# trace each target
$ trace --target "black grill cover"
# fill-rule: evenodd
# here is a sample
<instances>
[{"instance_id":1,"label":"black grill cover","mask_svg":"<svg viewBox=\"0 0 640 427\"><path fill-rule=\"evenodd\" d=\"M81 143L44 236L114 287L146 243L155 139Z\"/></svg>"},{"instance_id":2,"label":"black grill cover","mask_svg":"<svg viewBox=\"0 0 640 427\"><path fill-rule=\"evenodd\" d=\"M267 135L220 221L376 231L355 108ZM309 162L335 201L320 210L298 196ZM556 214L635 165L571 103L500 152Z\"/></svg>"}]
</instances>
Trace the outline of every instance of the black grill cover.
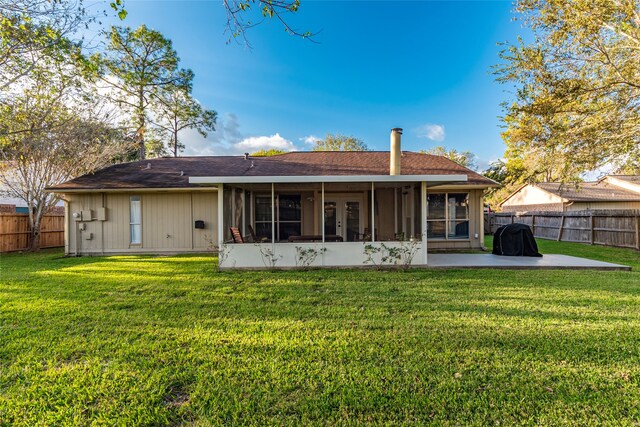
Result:
<instances>
[{"instance_id":1,"label":"black grill cover","mask_svg":"<svg viewBox=\"0 0 640 427\"><path fill-rule=\"evenodd\" d=\"M499 227L494 234L493 245L493 254L508 256L519 256L542 257L538 250L536 242L530 227L525 224L515 223Z\"/></svg>"}]
</instances>

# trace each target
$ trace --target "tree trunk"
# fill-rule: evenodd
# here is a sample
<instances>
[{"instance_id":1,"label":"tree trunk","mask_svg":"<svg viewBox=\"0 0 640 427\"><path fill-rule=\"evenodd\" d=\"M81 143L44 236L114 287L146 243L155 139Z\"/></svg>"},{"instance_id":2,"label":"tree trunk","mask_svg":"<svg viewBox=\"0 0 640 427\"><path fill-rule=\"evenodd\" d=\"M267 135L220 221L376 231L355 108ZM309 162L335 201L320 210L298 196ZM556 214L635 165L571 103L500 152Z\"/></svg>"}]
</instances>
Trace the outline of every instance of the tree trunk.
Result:
<instances>
[{"instance_id":1,"label":"tree trunk","mask_svg":"<svg viewBox=\"0 0 640 427\"><path fill-rule=\"evenodd\" d=\"M30 245L29 250L31 252L38 252L40 249L40 231L38 226L38 230L32 228L30 237L31 237Z\"/></svg>"},{"instance_id":2,"label":"tree trunk","mask_svg":"<svg viewBox=\"0 0 640 427\"><path fill-rule=\"evenodd\" d=\"M136 137L138 146L139 160L145 160L146 156L146 151L144 135L145 131L146 122L145 118L144 103L144 94L142 88L138 95L138 126L139 124L138 131Z\"/></svg>"},{"instance_id":3,"label":"tree trunk","mask_svg":"<svg viewBox=\"0 0 640 427\"><path fill-rule=\"evenodd\" d=\"M174 157L178 157L178 139L177 132L178 131L174 130L173 140L174 156Z\"/></svg>"},{"instance_id":4,"label":"tree trunk","mask_svg":"<svg viewBox=\"0 0 640 427\"><path fill-rule=\"evenodd\" d=\"M40 250L40 232L41 224L42 210L39 206L38 208L30 208L29 216L30 236L30 240L29 251L36 252Z\"/></svg>"}]
</instances>

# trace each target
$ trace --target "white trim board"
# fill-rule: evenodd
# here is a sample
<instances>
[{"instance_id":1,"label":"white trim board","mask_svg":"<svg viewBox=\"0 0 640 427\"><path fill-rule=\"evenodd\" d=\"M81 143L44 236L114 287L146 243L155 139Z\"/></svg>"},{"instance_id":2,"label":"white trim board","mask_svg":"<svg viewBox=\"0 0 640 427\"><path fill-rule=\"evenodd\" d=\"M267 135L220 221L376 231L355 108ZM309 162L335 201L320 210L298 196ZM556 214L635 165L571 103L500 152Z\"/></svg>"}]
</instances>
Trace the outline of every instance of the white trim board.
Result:
<instances>
[{"instance_id":1,"label":"white trim board","mask_svg":"<svg viewBox=\"0 0 640 427\"><path fill-rule=\"evenodd\" d=\"M366 182L419 182L438 183L467 182L468 178L466 174L458 175L347 175L325 176L211 176L189 177L189 184L241 184L274 183L343 183Z\"/></svg>"}]
</instances>

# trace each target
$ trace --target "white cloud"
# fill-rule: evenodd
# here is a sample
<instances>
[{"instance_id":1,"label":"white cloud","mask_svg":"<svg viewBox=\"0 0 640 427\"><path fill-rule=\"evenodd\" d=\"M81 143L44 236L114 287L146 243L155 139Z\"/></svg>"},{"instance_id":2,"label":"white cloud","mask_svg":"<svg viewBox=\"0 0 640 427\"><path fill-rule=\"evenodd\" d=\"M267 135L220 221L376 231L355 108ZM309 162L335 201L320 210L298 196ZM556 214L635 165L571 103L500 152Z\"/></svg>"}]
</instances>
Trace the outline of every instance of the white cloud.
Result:
<instances>
[{"instance_id":1,"label":"white cloud","mask_svg":"<svg viewBox=\"0 0 640 427\"><path fill-rule=\"evenodd\" d=\"M232 147L236 150L251 152L262 150L276 149L288 151L291 151L295 149L294 143L284 138L278 133L270 136L247 137Z\"/></svg>"},{"instance_id":2,"label":"white cloud","mask_svg":"<svg viewBox=\"0 0 640 427\"><path fill-rule=\"evenodd\" d=\"M434 124L426 124L418 128L418 137L422 137L434 141L440 142L444 141L445 137L445 129L444 125Z\"/></svg>"},{"instance_id":3,"label":"white cloud","mask_svg":"<svg viewBox=\"0 0 640 427\"><path fill-rule=\"evenodd\" d=\"M207 138L204 138L195 131L189 130L184 131L180 137L186 148L183 154L192 156L205 155L240 155L246 152L251 153L263 149L268 150L273 148L288 151L297 150L293 142L283 137L278 133L268 136L244 136L240 130L240 124L236 114L228 114L223 118L219 118L217 123L215 132L210 132Z\"/></svg>"},{"instance_id":4,"label":"white cloud","mask_svg":"<svg viewBox=\"0 0 640 427\"><path fill-rule=\"evenodd\" d=\"M208 134L207 138L204 138L194 130L186 130L180 134L181 140L185 147L184 155L213 155L240 154L235 152L231 153L232 147L244 138L239 130L240 126L237 116L234 114L228 114L223 118L219 118L216 125L216 130Z\"/></svg>"},{"instance_id":5,"label":"white cloud","mask_svg":"<svg viewBox=\"0 0 640 427\"><path fill-rule=\"evenodd\" d=\"M317 137L314 135L309 135L298 139L301 141L305 144L310 145L314 145L316 142L321 140L322 138Z\"/></svg>"}]
</instances>

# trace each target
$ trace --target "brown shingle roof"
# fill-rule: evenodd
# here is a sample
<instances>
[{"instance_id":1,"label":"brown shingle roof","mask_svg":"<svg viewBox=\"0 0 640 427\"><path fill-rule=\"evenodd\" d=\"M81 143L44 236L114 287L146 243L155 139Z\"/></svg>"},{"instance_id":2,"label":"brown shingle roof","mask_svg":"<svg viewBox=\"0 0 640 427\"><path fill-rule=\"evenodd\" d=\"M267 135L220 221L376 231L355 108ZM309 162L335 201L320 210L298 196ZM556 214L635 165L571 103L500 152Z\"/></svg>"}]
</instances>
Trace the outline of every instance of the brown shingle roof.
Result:
<instances>
[{"instance_id":1,"label":"brown shingle roof","mask_svg":"<svg viewBox=\"0 0 640 427\"><path fill-rule=\"evenodd\" d=\"M609 176L620 180L629 182L635 184L640 185L640 175L607 175Z\"/></svg>"},{"instance_id":2,"label":"brown shingle roof","mask_svg":"<svg viewBox=\"0 0 640 427\"><path fill-rule=\"evenodd\" d=\"M389 152L293 152L276 156L266 157L223 156L162 158L113 165L100 170L92 174L85 175L51 188L56 191L85 189L89 190L108 189L163 188L190 188L198 185L189 183L189 177L203 176L304 176L381 175L387 175L389 171ZM493 186L495 182L444 157L410 152L402 152L402 175L416 175L439 174L447 175L464 174L468 176L467 184Z\"/></svg>"},{"instance_id":3,"label":"brown shingle roof","mask_svg":"<svg viewBox=\"0 0 640 427\"><path fill-rule=\"evenodd\" d=\"M534 185L550 193L555 194L569 201L589 202L598 201L640 201L640 194L609 184L602 182L586 182L577 186L573 184L549 183L539 183Z\"/></svg>"}]
</instances>

